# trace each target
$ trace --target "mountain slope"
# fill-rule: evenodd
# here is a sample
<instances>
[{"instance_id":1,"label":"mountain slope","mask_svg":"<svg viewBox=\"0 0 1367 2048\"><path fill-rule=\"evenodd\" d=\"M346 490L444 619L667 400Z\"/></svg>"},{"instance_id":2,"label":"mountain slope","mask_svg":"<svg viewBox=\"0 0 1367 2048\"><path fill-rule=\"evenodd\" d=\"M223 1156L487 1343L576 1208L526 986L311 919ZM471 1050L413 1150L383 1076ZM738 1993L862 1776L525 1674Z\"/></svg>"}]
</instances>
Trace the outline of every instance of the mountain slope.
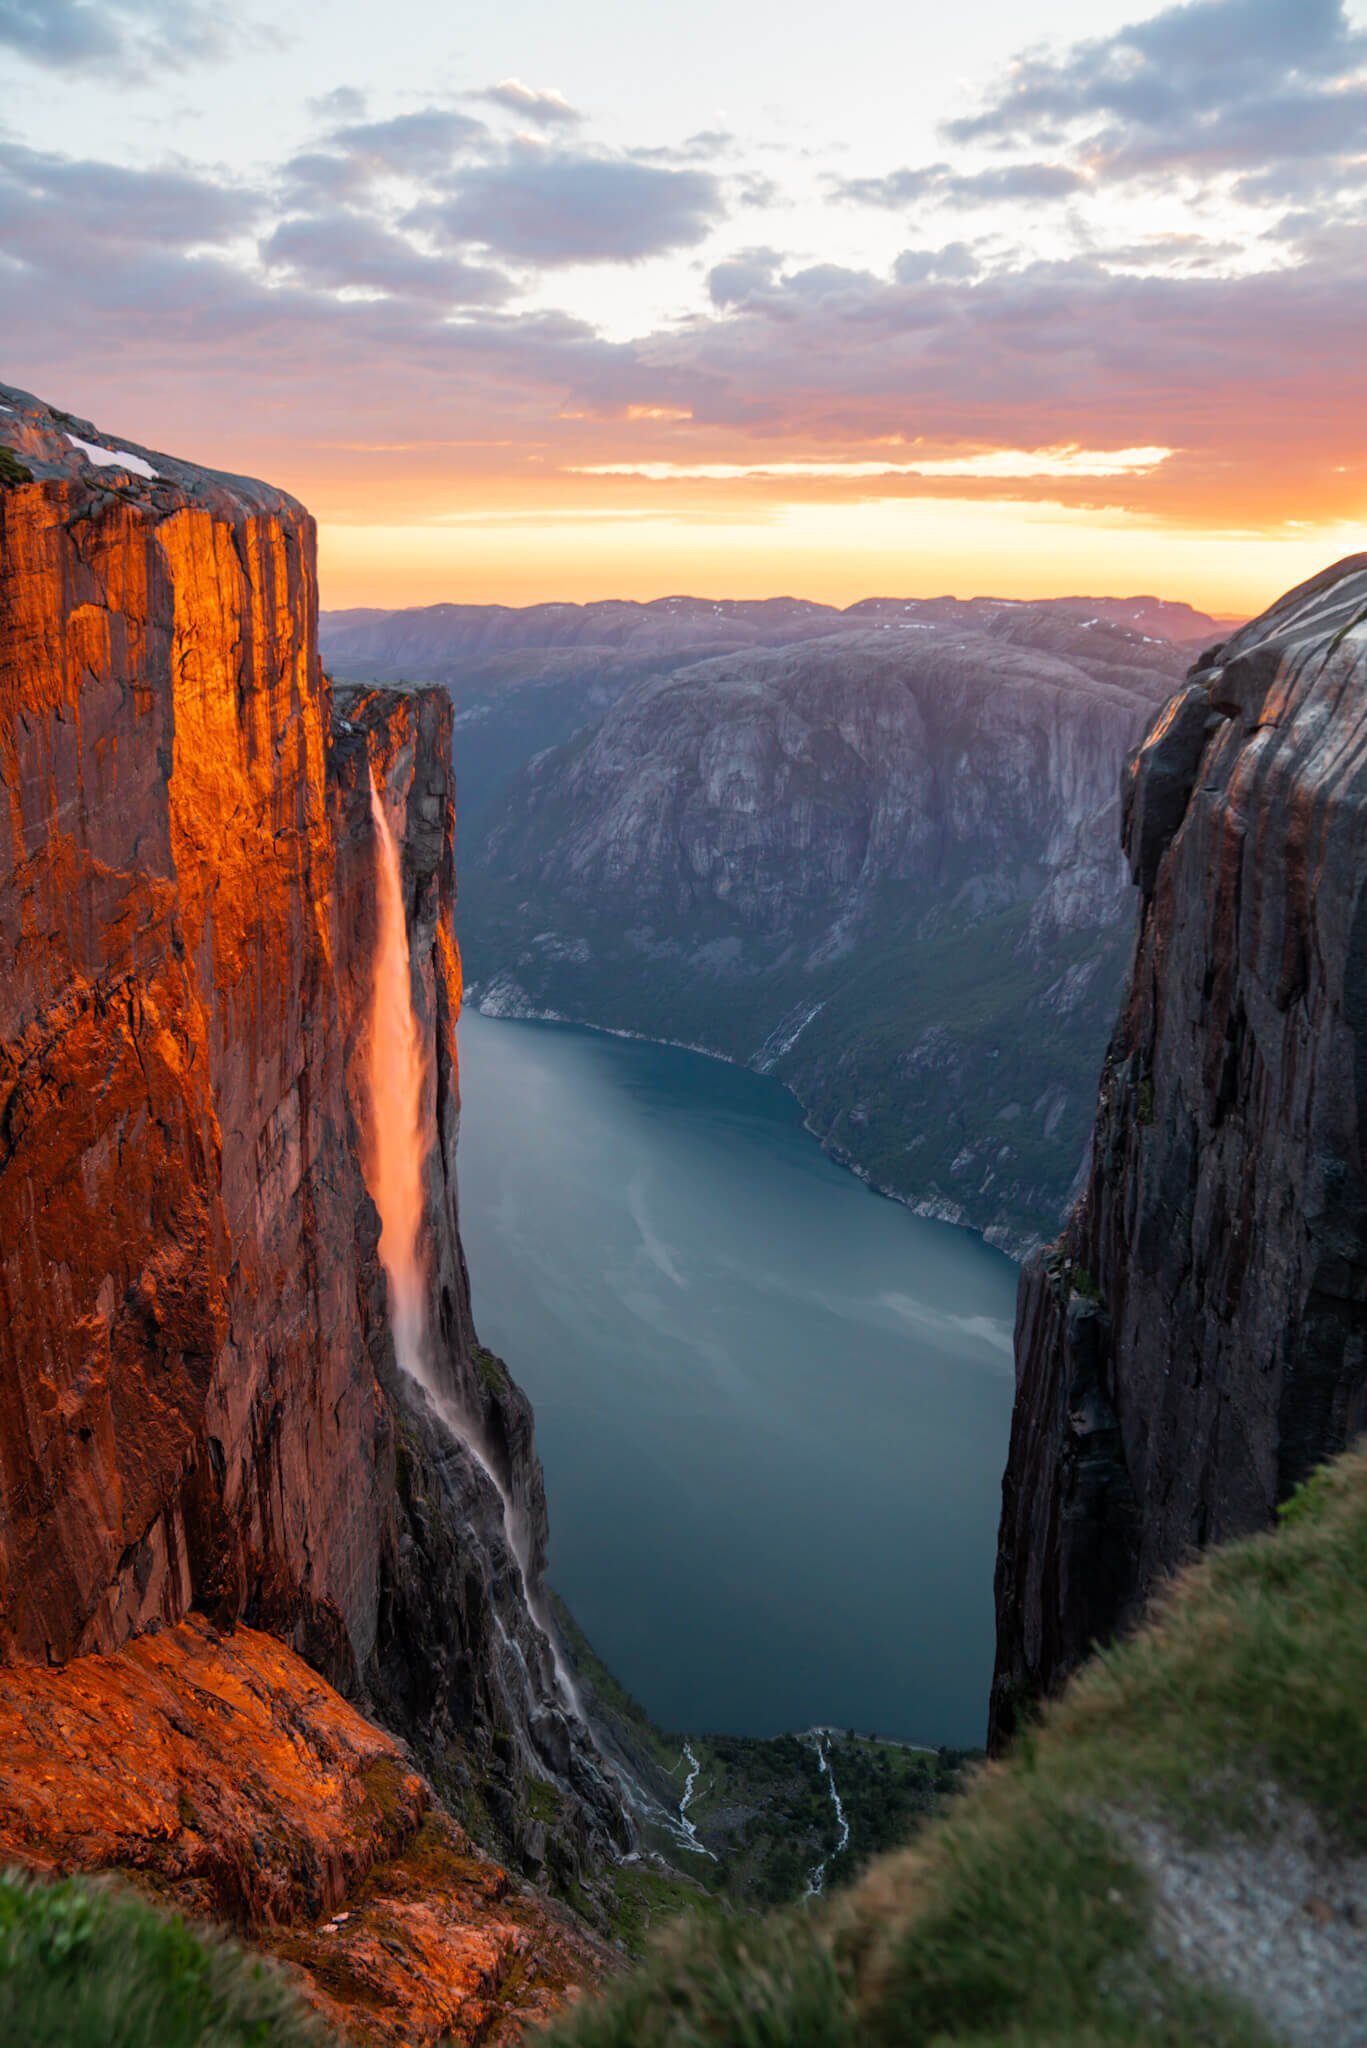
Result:
<instances>
[{"instance_id":1,"label":"mountain slope","mask_svg":"<svg viewBox=\"0 0 1367 2048\"><path fill-rule=\"evenodd\" d=\"M450 692L455 707L460 791L458 826L462 862L476 851L486 815L505 798L512 779L533 755L595 722L624 694L649 679L713 657L907 622L978 624L1029 608L1001 599L867 599L841 610L803 600L719 601L671 596L651 603L542 604L523 608L445 604L400 611L366 610L322 612L319 625L323 661L338 679L384 683L402 679L438 682ZM1055 618L1115 624L1134 634L1195 647L1220 636L1217 622L1188 606L1142 597L1048 600L1041 608Z\"/></svg>"},{"instance_id":2,"label":"mountain slope","mask_svg":"<svg viewBox=\"0 0 1367 2048\"><path fill-rule=\"evenodd\" d=\"M1125 883L1113 843L1117 766L1184 664L1173 645L1043 608L954 606L952 619L901 618L804 644L698 664L630 690L592 730L527 766L468 864L462 921L475 1000L490 1014L551 1014L699 1045L779 1075L798 1095L822 1141L884 1188L1014 1249L1051 1229L1061 1212L1082 1152L1091 1083L1119 986Z\"/></svg>"}]
</instances>

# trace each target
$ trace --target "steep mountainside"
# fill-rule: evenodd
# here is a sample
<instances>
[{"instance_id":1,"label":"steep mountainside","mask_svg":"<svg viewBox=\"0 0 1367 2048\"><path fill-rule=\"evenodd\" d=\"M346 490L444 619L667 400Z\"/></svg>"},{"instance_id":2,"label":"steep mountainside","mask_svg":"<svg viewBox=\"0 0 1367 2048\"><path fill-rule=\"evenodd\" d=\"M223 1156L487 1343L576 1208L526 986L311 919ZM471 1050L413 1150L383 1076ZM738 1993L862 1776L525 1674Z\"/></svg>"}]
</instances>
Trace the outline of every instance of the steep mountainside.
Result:
<instances>
[{"instance_id":1,"label":"steep mountainside","mask_svg":"<svg viewBox=\"0 0 1367 2048\"><path fill-rule=\"evenodd\" d=\"M802 600L722 601L672 597L649 603L544 604L523 608L445 604L403 611L354 610L321 614L320 637L324 661L337 678L377 682L405 678L439 682L450 691L456 708L460 786L458 827L463 863L476 851L487 812L502 799L512 778L534 754L594 722L622 695L647 680L708 658L748 649L785 646L865 627L910 621L977 624L1022 608L1002 599L864 600L843 610ZM1202 645L1216 635L1217 622L1185 605L1138 598L1048 600L1044 608L1057 617L1116 624L1138 634Z\"/></svg>"},{"instance_id":2,"label":"steep mountainside","mask_svg":"<svg viewBox=\"0 0 1367 2048\"><path fill-rule=\"evenodd\" d=\"M271 488L104 442L92 427L0 387L0 773L7 799L0 893L0 1663L44 1667L110 1650L194 1612L267 1630L414 1743L446 1793L525 1869L574 1880L627 1836L618 1798L566 1697L536 1606L546 1513L526 1402L474 1339L455 1210L457 958L453 935L451 709L444 692L357 692L336 725L316 652L313 528L302 508ZM365 1171L369 1104L360 1049L372 987L377 844L371 777L399 852L416 1021L424 1058L422 1248L431 1298L432 1370L454 1434L396 1363ZM540 1811L553 1795L561 1822L549 1838Z\"/></svg>"},{"instance_id":3,"label":"steep mountainside","mask_svg":"<svg viewBox=\"0 0 1367 2048\"><path fill-rule=\"evenodd\" d=\"M462 923L480 1006L493 1014L555 1014L700 1045L775 1073L793 1088L825 1143L882 1187L1016 1249L1055 1227L1081 1159L1091 1087L1119 987L1125 878L1114 848L1115 782L1122 757L1186 664L1174 645L1053 608L942 605L792 647L702 663L634 689L590 732L532 763L514 786L468 871Z\"/></svg>"},{"instance_id":4,"label":"steep mountainside","mask_svg":"<svg viewBox=\"0 0 1367 2048\"><path fill-rule=\"evenodd\" d=\"M1152 728L1132 765L1125 807L1125 846L1143 897L1131 987L1103 1071L1088 1186L1058 1246L1033 1258L1022 1277L1017 1330L1018 1394L1006 1481L997 1586L1000 1636L993 1719L998 1740L1011 1730L1020 1701L1054 1688L1094 1642L1131 1621L1154 1586L1194 1549L1264 1525L1295 1482L1367 1424L1367 1181L1367 556L1353 557L1305 584L1208 655Z\"/></svg>"}]
</instances>

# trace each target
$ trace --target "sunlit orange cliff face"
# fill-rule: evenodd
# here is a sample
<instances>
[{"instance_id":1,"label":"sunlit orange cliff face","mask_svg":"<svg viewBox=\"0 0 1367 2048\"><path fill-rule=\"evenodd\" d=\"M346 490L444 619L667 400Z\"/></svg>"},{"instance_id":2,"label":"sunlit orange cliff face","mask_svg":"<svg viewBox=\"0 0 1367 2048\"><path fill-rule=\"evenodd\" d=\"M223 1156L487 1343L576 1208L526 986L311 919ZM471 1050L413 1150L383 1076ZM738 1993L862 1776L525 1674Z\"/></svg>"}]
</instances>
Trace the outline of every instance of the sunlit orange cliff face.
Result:
<instances>
[{"instance_id":1,"label":"sunlit orange cliff face","mask_svg":"<svg viewBox=\"0 0 1367 2048\"><path fill-rule=\"evenodd\" d=\"M592 1944L522 1904L520 1891L441 1814L412 1759L361 1715L375 1712L427 1759L460 1741L468 1770L500 1773L503 1854L533 1874L547 1851L526 1794L587 1742L559 1717L550 1650L519 1591L493 1486L466 1466L395 1370L390 1294L364 1173L376 931L376 802L382 802L411 954L411 1016L424 1070L411 1182L433 1368L479 1427L542 1558L545 1513L527 1406L514 1387L477 1368L455 1214L456 1012L449 701L437 692L353 692L337 717L317 656L313 522L283 493L121 447L22 393L0 388L0 940L0 1751L0 1861L144 1870L191 1908L230 1916L309 1972L318 1998L379 2039L477 2038L517 2016L506 1985L540 1982L535 2011L596 1965ZM561 1856L591 1860L624 1824L589 1750L578 1758ZM295 1844L267 1868L248 1845L263 1835ZM350 1901L343 1931L313 1932ZM446 1906L416 1908L439 1881Z\"/></svg>"}]
</instances>

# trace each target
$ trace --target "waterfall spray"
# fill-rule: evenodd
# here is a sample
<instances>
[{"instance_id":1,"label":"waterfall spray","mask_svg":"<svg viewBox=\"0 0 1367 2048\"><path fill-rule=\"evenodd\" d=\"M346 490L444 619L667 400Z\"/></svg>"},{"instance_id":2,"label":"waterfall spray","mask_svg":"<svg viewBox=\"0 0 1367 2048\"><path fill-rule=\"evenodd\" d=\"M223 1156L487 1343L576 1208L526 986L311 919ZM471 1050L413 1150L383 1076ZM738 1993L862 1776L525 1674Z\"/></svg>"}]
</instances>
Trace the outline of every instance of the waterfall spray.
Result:
<instances>
[{"instance_id":1,"label":"waterfall spray","mask_svg":"<svg viewBox=\"0 0 1367 2048\"><path fill-rule=\"evenodd\" d=\"M421 1246L424 1211L424 1105L427 1071L413 1006L410 951L399 854L372 767L369 778L370 807L377 845L378 929L370 1019L367 1078L370 1101L369 1183L381 1223L379 1251L387 1282L390 1316L398 1365L424 1390L435 1412L488 1478L500 1501L505 1539L519 1571L526 1608L546 1638L558 1687L569 1710L583 1722L582 1709L539 1590L535 1588L525 1522L480 1441L478 1428L438 1384L432 1361L427 1320L428 1287Z\"/></svg>"}]
</instances>

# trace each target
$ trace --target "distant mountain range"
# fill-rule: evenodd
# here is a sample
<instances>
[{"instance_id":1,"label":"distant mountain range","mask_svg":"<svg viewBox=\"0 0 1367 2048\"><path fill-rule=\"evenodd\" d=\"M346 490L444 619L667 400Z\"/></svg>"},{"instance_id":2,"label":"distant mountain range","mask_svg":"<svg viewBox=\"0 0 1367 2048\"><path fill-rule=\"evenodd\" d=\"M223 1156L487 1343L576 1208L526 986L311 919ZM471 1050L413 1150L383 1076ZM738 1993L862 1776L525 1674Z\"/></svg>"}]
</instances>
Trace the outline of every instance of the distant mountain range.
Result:
<instances>
[{"instance_id":1,"label":"distant mountain range","mask_svg":"<svg viewBox=\"0 0 1367 2048\"><path fill-rule=\"evenodd\" d=\"M796 600L472 607L323 615L323 654L339 677L440 680L453 696L461 853L460 935L473 999L494 1015L553 1015L702 1046L783 1078L830 1149L884 1189L1018 1251L1055 1230L1076 1174L1129 936L1116 802L1122 758L1221 622L1184 605L1138 597L1046 601L869 599L843 610Z\"/></svg>"},{"instance_id":2,"label":"distant mountain range","mask_svg":"<svg viewBox=\"0 0 1367 2048\"><path fill-rule=\"evenodd\" d=\"M680 595L651 601L607 600L585 604L553 602L518 608L495 605L441 604L401 610L362 608L322 612L320 638L325 660L362 679L378 679L398 662L421 664L423 679L449 681L490 655L537 650L672 653L681 647L725 653L744 646L773 645L907 619L944 621L1028 608L1101 621L1186 645L1222 636L1240 622L1151 596L1093 598L1082 596L1029 601L995 598L868 598L843 608L787 597L758 600L711 600Z\"/></svg>"}]
</instances>

